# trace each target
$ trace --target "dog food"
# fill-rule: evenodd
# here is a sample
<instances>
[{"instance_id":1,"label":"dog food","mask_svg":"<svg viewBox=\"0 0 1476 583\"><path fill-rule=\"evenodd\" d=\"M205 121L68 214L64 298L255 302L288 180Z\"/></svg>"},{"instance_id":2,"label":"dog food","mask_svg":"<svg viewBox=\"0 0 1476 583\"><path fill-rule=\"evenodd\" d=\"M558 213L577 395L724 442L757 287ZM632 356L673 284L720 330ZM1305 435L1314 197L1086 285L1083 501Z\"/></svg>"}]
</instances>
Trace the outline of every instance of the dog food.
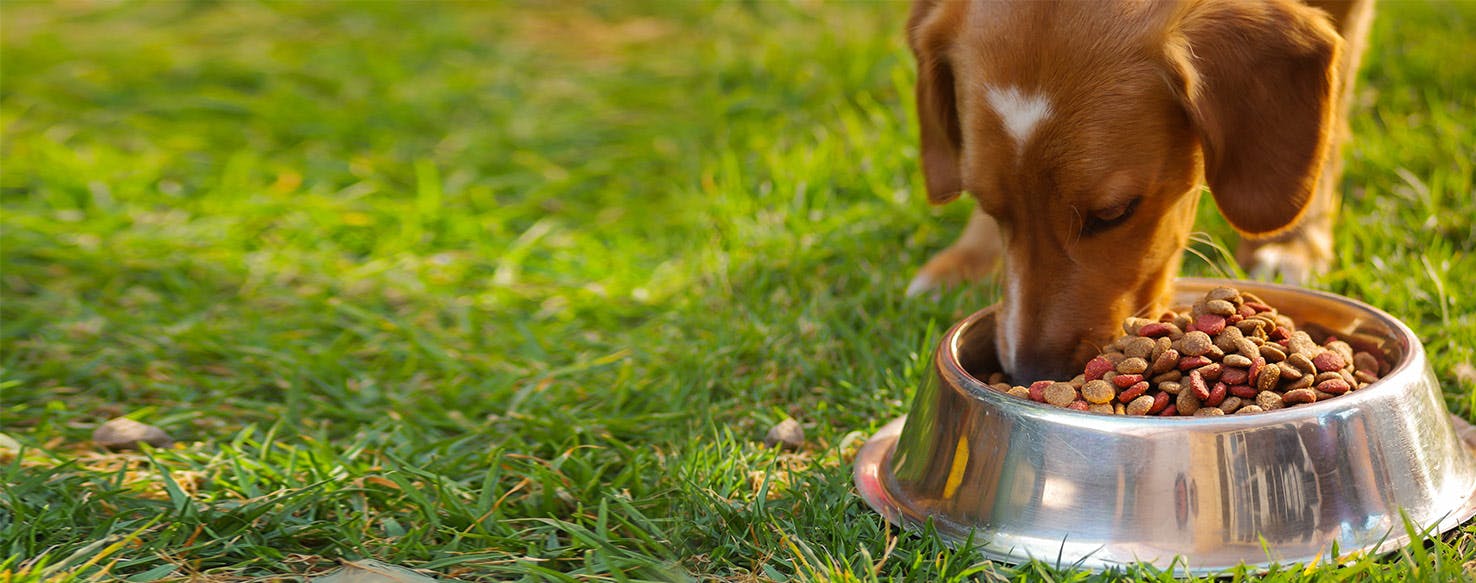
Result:
<instances>
[{"instance_id":1,"label":"dog food","mask_svg":"<svg viewBox=\"0 0 1476 583\"><path fill-rule=\"evenodd\" d=\"M1085 365L1083 374L1068 382L1042 380L1028 386L1011 386L1001 374L990 375L991 386L1015 396L1062 407L1108 414L1172 416L1212 416L1259 413L1330 399L1367 386L1388 372L1390 365L1382 354L1354 350L1350 344L1331 336L1321 345L1304 331L1297 330L1294 322L1254 295L1228 287L1215 288L1187 309L1166 312L1156 320L1132 317L1123 321L1123 334Z\"/></svg>"}]
</instances>

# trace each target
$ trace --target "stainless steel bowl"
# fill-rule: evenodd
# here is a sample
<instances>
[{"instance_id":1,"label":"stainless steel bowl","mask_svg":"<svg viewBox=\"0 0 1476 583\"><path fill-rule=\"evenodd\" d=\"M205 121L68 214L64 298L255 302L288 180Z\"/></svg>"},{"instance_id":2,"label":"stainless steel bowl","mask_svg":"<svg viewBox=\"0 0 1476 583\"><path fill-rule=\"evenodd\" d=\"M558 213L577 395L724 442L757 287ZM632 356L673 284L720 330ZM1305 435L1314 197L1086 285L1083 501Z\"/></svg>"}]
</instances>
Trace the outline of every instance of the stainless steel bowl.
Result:
<instances>
[{"instance_id":1,"label":"stainless steel bowl","mask_svg":"<svg viewBox=\"0 0 1476 583\"><path fill-rule=\"evenodd\" d=\"M1476 437L1468 423L1449 415L1420 341L1407 326L1380 310L1336 295L1271 284L1188 278L1179 280L1176 292L1183 305L1220 284L1255 293L1309 330L1335 334L1363 349L1382 350L1395 365L1387 376L1364 389L1328 401L1259 414L1180 418L1109 416L1052 407L996 392L969 373L998 370L993 345L994 312L987 308L959 322L942 337L929 377L916 393L910 414L888 424L867 442L856 458L855 483L866 502L893 523L916 529L930 518L940 535L957 544L970 536L986 558L1015 563L1036 559L1097 570L1143 562L1181 573L1213 573L1242 564L1254 566L1333 560L1355 551L1384 552L1409 542L1402 515L1418 527L1446 531L1476 514Z\"/></svg>"}]
</instances>

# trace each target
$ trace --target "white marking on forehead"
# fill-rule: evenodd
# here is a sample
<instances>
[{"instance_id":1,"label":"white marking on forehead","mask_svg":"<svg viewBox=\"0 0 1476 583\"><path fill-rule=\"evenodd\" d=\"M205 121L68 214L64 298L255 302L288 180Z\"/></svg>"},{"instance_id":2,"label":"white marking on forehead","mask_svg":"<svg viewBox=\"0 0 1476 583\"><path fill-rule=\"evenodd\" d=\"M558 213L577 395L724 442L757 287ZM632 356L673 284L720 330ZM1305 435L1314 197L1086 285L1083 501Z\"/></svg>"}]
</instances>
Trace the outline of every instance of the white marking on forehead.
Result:
<instances>
[{"instance_id":1,"label":"white marking on forehead","mask_svg":"<svg viewBox=\"0 0 1476 583\"><path fill-rule=\"evenodd\" d=\"M1017 151L1021 151L1037 125L1052 113L1048 99L1042 95L1023 93L1013 86L1002 89L989 86L986 90L986 98L1003 122L1006 129L1015 140Z\"/></svg>"}]
</instances>

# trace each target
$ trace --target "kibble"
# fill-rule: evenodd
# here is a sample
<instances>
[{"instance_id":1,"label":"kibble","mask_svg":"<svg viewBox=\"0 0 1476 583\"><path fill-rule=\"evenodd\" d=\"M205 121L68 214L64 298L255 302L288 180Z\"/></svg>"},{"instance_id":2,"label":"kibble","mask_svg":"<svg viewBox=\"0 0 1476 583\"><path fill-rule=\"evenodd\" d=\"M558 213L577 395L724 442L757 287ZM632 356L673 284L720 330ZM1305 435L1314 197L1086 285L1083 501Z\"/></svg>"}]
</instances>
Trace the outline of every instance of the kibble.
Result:
<instances>
[{"instance_id":1,"label":"kibble","mask_svg":"<svg viewBox=\"0 0 1476 583\"><path fill-rule=\"evenodd\" d=\"M1282 398L1284 403L1291 405L1292 404L1312 403L1317 400L1315 393L1309 389L1295 389L1285 393Z\"/></svg>"},{"instance_id":2,"label":"kibble","mask_svg":"<svg viewBox=\"0 0 1476 583\"><path fill-rule=\"evenodd\" d=\"M1154 405L1155 398L1145 395L1141 395L1131 400L1126 406L1126 413L1129 415L1146 415Z\"/></svg>"},{"instance_id":3,"label":"kibble","mask_svg":"<svg viewBox=\"0 0 1476 583\"><path fill-rule=\"evenodd\" d=\"M1143 358L1137 357L1130 357L1125 359L1117 365L1116 369L1119 373L1128 374L1141 374L1148 370L1149 366L1147 361Z\"/></svg>"},{"instance_id":4,"label":"kibble","mask_svg":"<svg viewBox=\"0 0 1476 583\"><path fill-rule=\"evenodd\" d=\"M1110 403L1116 396L1116 390L1112 383L1098 379L1087 382L1081 389L1082 396L1090 403L1097 404L1103 404Z\"/></svg>"},{"instance_id":5,"label":"kibble","mask_svg":"<svg viewBox=\"0 0 1476 583\"><path fill-rule=\"evenodd\" d=\"M1053 382L1044 389L1044 397L1046 402L1054 405L1063 407L1068 405L1075 401L1078 395L1076 389L1068 383L1060 382Z\"/></svg>"},{"instance_id":6,"label":"kibble","mask_svg":"<svg viewBox=\"0 0 1476 583\"><path fill-rule=\"evenodd\" d=\"M1333 337L1320 344L1285 315L1255 296L1229 287L1215 288L1190 307L1160 314L1157 319L1129 318L1123 321L1124 336L1118 337L1085 365L1083 372L1068 381L1039 380L1026 385L1014 385L1001 373L985 376L988 386L1011 395L1057 406L1100 414L1175 416L1211 416L1261 413L1330 399L1364 388L1392 367L1378 352L1356 351L1350 343Z\"/></svg>"}]
</instances>

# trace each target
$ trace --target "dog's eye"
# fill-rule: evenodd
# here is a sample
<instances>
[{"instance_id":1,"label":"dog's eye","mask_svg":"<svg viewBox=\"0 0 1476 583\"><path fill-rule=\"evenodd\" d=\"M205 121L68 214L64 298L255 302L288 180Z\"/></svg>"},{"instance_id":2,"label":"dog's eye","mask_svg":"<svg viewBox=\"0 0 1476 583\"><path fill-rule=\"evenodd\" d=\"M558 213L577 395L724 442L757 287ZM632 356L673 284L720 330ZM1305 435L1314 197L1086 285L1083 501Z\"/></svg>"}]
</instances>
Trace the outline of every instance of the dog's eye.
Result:
<instances>
[{"instance_id":1,"label":"dog's eye","mask_svg":"<svg viewBox=\"0 0 1476 583\"><path fill-rule=\"evenodd\" d=\"M1126 202L1094 211L1085 218L1082 232L1083 236L1090 235L1100 232L1122 223L1132 216L1140 199L1136 198Z\"/></svg>"}]
</instances>

